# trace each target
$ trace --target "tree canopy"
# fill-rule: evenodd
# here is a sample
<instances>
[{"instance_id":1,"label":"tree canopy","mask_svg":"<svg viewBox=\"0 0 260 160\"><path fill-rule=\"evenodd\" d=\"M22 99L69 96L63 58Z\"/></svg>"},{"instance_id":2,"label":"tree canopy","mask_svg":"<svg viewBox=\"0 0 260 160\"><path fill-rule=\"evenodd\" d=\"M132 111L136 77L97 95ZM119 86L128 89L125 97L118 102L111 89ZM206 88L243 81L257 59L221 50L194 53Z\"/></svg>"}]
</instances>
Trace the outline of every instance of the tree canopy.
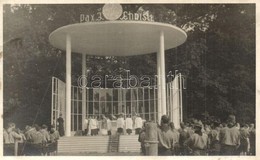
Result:
<instances>
[{"instance_id":1,"label":"tree canopy","mask_svg":"<svg viewBox=\"0 0 260 160\"><path fill-rule=\"evenodd\" d=\"M192 117L201 117L202 113L206 115L214 116L222 120L230 113L236 114L239 122L255 122L255 58L256 54L255 43L255 4L123 4L124 10L136 12L142 10L151 12L155 21L175 25L185 30L189 38L183 45L166 51L166 73L177 70L185 76L185 84L187 88L184 92L183 98L185 118ZM3 9L4 59L4 122L14 121L21 127L27 124L38 123L50 123L51 107L51 77L56 76L65 82L65 55L63 51L51 46L48 40L49 34L56 29L62 26L79 22L79 14L94 14L102 8L102 4L22 4L12 5L6 4ZM156 75L156 56L154 52L143 56L117 57L87 56L87 66L91 74L98 74L103 75L108 74L115 75L129 69L133 75ZM73 53L72 62L72 83L77 84L77 79L81 74L81 56Z\"/></svg>"}]
</instances>

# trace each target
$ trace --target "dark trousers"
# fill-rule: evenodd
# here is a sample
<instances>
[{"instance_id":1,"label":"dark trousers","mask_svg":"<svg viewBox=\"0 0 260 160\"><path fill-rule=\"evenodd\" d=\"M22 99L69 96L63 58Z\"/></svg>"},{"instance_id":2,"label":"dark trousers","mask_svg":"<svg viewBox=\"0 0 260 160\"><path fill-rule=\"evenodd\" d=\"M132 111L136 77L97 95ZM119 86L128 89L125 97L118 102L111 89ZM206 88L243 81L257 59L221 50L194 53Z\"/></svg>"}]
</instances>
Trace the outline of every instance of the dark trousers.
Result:
<instances>
[{"instance_id":1,"label":"dark trousers","mask_svg":"<svg viewBox=\"0 0 260 160\"><path fill-rule=\"evenodd\" d=\"M120 134L124 133L123 132L123 128L117 128L117 132Z\"/></svg>"},{"instance_id":2,"label":"dark trousers","mask_svg":"<svg viewBox=\"0 0 260 160\"><path fill-rule=\"evenodd\" d=\"M4 151L3 155L6 156L14 156L14 144L4 144Z\"/></svg>"},{"instance_id":3,"label":"dark trousers","mask_svg":"<svg viewBox=\"0 0 260 160\"><path fill-rule=\"evenodd\" d=\"M129 135L130 134L132 133L132 129L126 129L126 131Z\"/></svg>"},{"instance_id":4,"label":"dark trousers","mask_svg":"<svg viewBox=\"0 0 260 160\"><path fill-rule=\"evenodd\" d=\"M135 135L139 135L139 134L141 130L141 128L136 128L135 131Z\"/></svg>"},{"instance_id":5,"label":"dark trousers","mask_svg":"<svg viewBox=\"0 0 260 160\"><path fill-rule=\"evenodd\" d=\"M88 129L85 129L83 134L85 137L88 133Z\"/></svg>"},{"instance_id":6,"label":"dark trousers","mask_svg":"<svg viewBox=\"0 0 260 160\"><path fill-rule=\"evenodd\" d=\"M194 149L193 151L193 155L199 156L202 155L207 155L207 154L206 150L200 149Z\"/></svg>"},{"instance_id":7,"label":"dark trousers","mask_svg":"<svg viewBox=\"0 0 260 160\"><path fill-rule=\"evenodd\" d=\"M27 143L25 146L25 152L24 150L25 154L25 155L32 156L40 156L43 152L43 145L41 144L33 144Z\"/></svg>"},{"instance_id":8,"label":"dark trousers","mask_svg":"<svg viewBox=\"0 0 260 160\"><path fill-rule=\"evenodd\" d=\"M236 148L236 146L226 145L221 145L221 149L220 154L223 155L227 155L228 156L233 155L237 155Z\"/></svg>"},{"instance_id":9,"label":"dark trousers","mask_svg":"<svg viewBox=\"0 0 260 160\"><path fill-rule=\"evenodd\" d=\"M172 150L164 148L160 148L159 146L158 151L158 155L161 156L168 156L172 155Z\"/></svg>"}]
</instances>

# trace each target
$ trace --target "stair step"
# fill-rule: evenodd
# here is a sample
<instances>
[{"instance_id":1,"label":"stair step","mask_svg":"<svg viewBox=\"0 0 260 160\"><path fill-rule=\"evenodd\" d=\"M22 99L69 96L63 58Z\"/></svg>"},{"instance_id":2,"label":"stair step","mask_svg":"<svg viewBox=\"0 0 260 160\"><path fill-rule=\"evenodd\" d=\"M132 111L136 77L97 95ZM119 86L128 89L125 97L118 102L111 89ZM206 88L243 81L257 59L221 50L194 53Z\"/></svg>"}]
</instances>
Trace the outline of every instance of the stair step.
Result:
<instances>
[{"instance_id":1,"label":"stair step","mask_svg":"<svg viewBox=\"0 0 260 160\"><path fill-rule=\"evenodd\" d=\"M138 135L130 135L132 136L124 135L119 135L121 136L115 135L117 136L91 136L63 137L58 141L58 153L79 153L86 152L91 153L95 152L96 153L117 152L140 152L140 144L138 141Z\"/></svg>"}]
</instances>

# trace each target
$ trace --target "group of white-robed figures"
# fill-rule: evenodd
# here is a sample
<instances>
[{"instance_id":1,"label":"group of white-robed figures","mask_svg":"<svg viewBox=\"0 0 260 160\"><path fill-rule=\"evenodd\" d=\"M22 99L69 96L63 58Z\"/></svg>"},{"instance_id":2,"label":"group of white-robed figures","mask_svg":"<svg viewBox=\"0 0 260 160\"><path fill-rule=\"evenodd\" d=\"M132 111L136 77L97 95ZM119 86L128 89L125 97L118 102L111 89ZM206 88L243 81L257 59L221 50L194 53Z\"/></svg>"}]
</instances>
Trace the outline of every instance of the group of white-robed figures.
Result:
<instances>
[{"instance_id":1,"label":"group of white-robed figures","mask_svg":"<svg viewBox=\"0 0 260 160\"><path fill-rule=\"evenodd\" d=\"M83 135L89 135L93 136L98 135L110 135L112 134L113 126L114 128L116 127L117 128L116 132L119 134L123 134L125 133L129 135L132 134L133 129L135 129L135 133L137 136L140 132L144 122L142 118L141 118L139 114L134 115L136 116L131 117L131 115L127 115L127 116L124 120L124 118L123 114L120 114L117 119L114 115L109 118L104 115L102 115L100 120L97 119L97 116L89 116L91 117L85 119L84 124L84 131ZM112 125L112 122L115 123L116 123L116 125ZM116 120L113 121L110 119L116 119Z\"/></svg>"}]
</instances>

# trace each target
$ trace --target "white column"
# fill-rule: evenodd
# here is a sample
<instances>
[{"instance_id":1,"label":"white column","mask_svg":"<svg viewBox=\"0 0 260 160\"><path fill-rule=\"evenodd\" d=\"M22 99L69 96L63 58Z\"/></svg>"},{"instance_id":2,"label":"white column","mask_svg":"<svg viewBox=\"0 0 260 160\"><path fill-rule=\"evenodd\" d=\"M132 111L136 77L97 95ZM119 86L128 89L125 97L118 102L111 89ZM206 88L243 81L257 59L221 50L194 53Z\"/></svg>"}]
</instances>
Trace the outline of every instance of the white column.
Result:
<instances>
[{"instance_id":1,"label":"white column","mask_svg":"<svg viewBox=\"0 0 260 160\"><path fill-rule=\"evenodd\" d=\"M87 77L86 70L86 54L82 54L82 78L83 76L82 81L82 129L84 130L86 114L86 75Z\"/></svg>"},{"instance_id":2,"label":"white column","mask_svg":"<svg viewBox=\"0 0 260 160\"><path fill-rule=\"evenodd\" d=\"M161 66L160 62L161 64L160 57L160 53L158 50L157 55L157 97L158 113L158 121L160 124L160 120L162 115L161 109L162 111L161 106Z\"/></svg>"},{"instance_id":3,"label":"white column","mask_svg":"<svg viewBox=\"0 0 260 160\"><path fill-rule=\"evenodd\" d=\"M160 51L159 49L160 57L160 63L161 67L160 65L161 73L160 71L161 75L161 103L162 113L163 115L166 114L166 86L165 69L165 56L164 39L164 33L162 30L160 33Z\"/></svg>"},{"instance_id":4,"label":"white column","mask_svg":"<svg viewBox=\"0 0 260 160\"><path fill-rule=\"evenodd\" d=\"M66 38L66 114L65 125L66 123L65 130L65 136L69 137L70 135L71 137L71 40L70 35L67 35Z\"/></svg>"}]
</instances>

